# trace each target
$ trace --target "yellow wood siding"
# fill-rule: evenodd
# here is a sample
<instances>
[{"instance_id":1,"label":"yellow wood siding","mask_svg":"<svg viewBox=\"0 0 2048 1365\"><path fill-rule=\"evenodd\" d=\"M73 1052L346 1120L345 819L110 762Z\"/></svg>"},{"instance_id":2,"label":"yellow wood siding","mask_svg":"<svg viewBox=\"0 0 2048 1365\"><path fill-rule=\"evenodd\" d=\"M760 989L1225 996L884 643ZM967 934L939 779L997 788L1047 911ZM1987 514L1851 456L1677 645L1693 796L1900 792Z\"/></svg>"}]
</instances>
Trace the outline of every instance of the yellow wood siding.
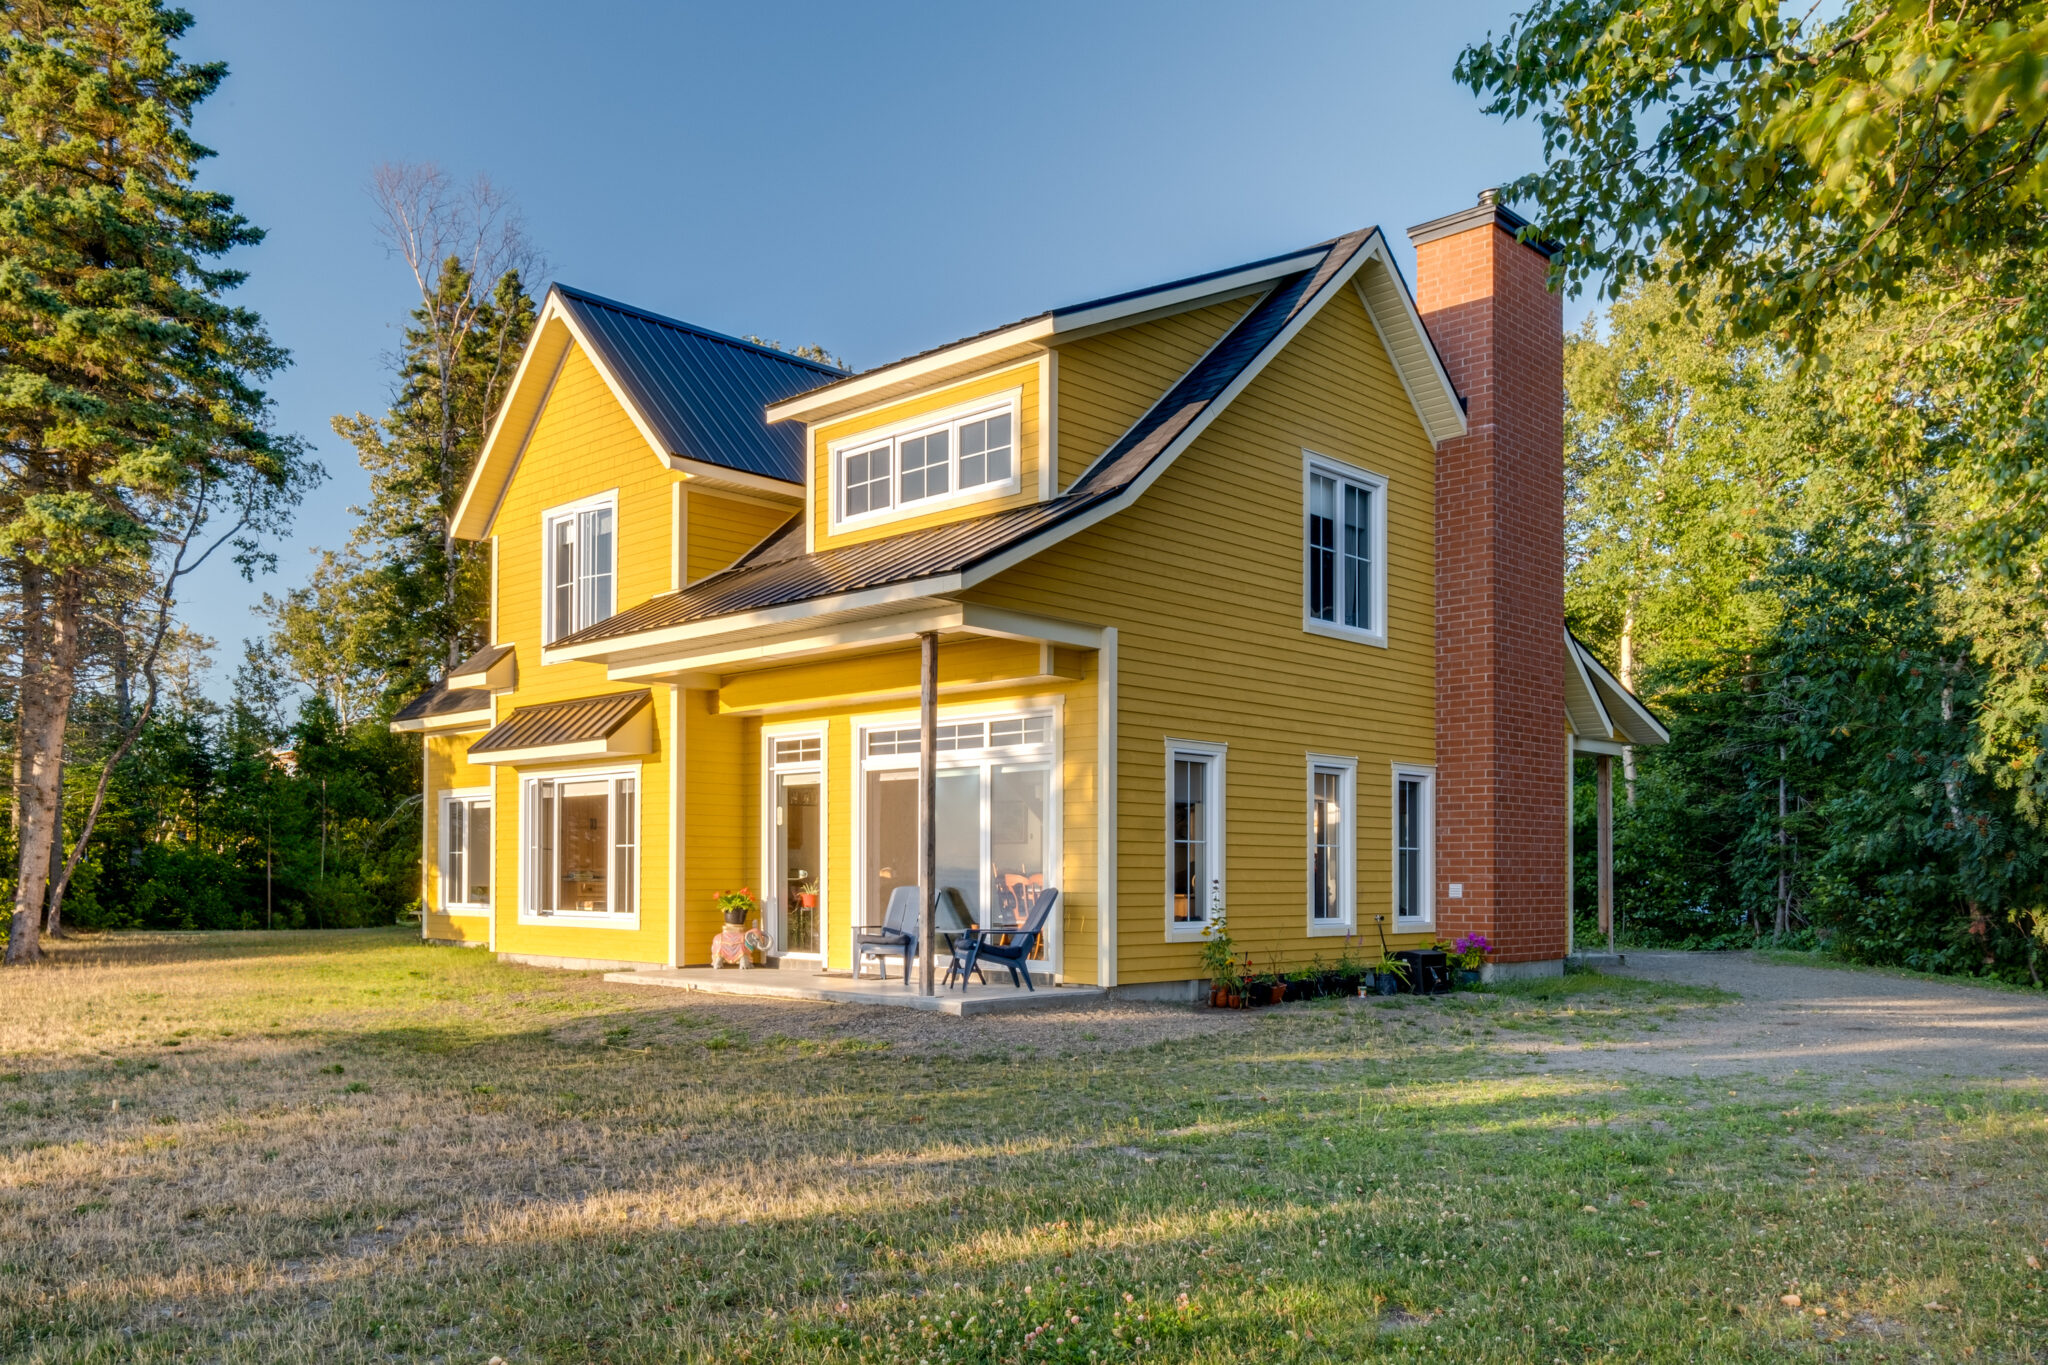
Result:
<instances>
[{"instance_id":1,"label":"yellow wood siding","mask_svg":"<svg viewBox=\"0 0 2048 1365\"><path fill-rule=\"evenodd\" d=\"M874 411L810 428L809 435L812 453L812 523L815 548L854 544L924 527L956 521L1040 500L1040 361L1032 360L947 384ZM831 469L830 443L999 393L1021 388L1017 418L1018 491L1011 495L987 498L939 510L865 525L835 534L831 530L832 498L837 495Z\"/></svg>"},{"instance_id":2,"label":"yellow wood siding","mask_svg":"<svg viewBox=\"0 0 2048 1365\"><path fill-rule=\"evenodd\" d=\"M728 496L693 484L685 487L688 523L687 561L691 583L727 568L800 510L796 504L774 505Z\"/></svg>"},{"instance_id":3,"label":"yellow wood siding","mask_svg":"<svg viewBox=\"0 0 2048 1365\"><path fill-rule=\"evenodd\" d=\"M1251 307L1256 298L1246 297L1178 314L1059 347L1057 380L1058 488L1063 490L1119 438Z\"/></svg>"},{"instance_id":4,"label":"yellow wood siding","mask_svg":"<svg viewBox=\"0 0 2048 1365\"><path fill-rule=\"evenodd\" d=\"M684 763L687 777L683 822L684 876L679 890L682 926L677 958L684 965L710 965L710 943L722 924L714 902L722 892L750 888L759 896L758 814L760 809L757 725L744 719L715 714L715 693L693 690L682 693Z\"/></svg>"},{"instance_id":5,"label":"yellow wood siding","mask_svg":"<svg viewBox=\"0 0 2048 1365\"><path fill-rule=\"evenodd\" d=\"M897 649L877 654L752 672L724 679L717 699L721 711L816 709L823 706L915 701L919 687L919 655ZM946 644L940 652L939 677L942 690L997 688L1006 681L1036 677L1045 671L1041 648L1037 644L1008 640L976 638Z\"/></svg>"},{"instance_id":6,"label":"yellow wood siding","mask_svg":"<svg viewBox=\"0 0 2048 1365\"><path fill-rule=\"evenodd\" d=\"M500 721L517 706L629 690L638 685L610 684L597 664L542 662L543 515L555 507L616 489L615 606L628 607L671 589L673 510L671 487L680 478L657 457L580 348L572 347L509 485L492 529L498 541L499 641L517 647L518 690L496 698ZM506 953L655 963L666 962L669 938L669 760L672 740L667 689L653 688L655 751L640 764L638 928L520 923L517 910L521 848L520 771L498 765L494 782L497 950Z\"/></svg>"},{"instance_id":7,"label":"yellow wood siding","mask_svg":"<svg viewBox=\"0 0 2048 1365\"><path fill-rule=\"evenodd\" d=\"M450 914L446 910L441 862L447 834L440 800L450 789L491 788L491 771L486 767L469 765L466 758L468 744L482 731L455 735L427 734L424 738L425 811L423 860L424 882L424 936L430 940L463 943L487 943L490 917L485 912Z\"/></svg>"},{"instance_id":8,"label":"yellow wood siding","mask_svg":"<svg viewBox=\"0 0 2048 1365\"><path fill-rule=\"evenodd\" d=\"M973 600L1119 627L1118 832L1119 980L1126 983L1199 977L1198 945L1166 937L1166 738L1227 743L1226 892L1231 930L1259 968L1338 956L1344 941L1307 933L1307 754L1358 758L1357 901L1360 934L1376 953L1375 914L1391 914L1392 764L1434 761L1433 450L1358 298L1342 291L1132 507L969 593ZM1389 648L1327 638L1303 630L1304 447L1388 478ZM1062 354L1061 392L1068 399L1071 368ZM1062 401L1061 447L1074 431Z\"/></svg>"}]
</instances>

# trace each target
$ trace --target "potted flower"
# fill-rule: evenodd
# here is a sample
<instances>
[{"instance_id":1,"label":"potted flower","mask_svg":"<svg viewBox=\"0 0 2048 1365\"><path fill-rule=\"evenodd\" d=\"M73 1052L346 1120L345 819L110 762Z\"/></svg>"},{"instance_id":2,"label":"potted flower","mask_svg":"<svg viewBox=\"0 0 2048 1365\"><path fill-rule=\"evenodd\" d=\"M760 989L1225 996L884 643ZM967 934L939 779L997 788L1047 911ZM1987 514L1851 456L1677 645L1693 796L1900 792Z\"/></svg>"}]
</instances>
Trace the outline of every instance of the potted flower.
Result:
<instances>
[{"instance_id":1,"label":"potted flower","mask_svg":"<svg viewBox=\"0 0 2048 1365\"><path fill-rule=\"evenodd\" d=\"M721 892L716 899L716 905L727 925L745 925L759 909L758 903L751 894L750 888L743 888L738 891Z\"/></svg>"},{"instance_id":2,"label":"potted flower","mask_svg":"<svg viewBox=\"0 0 2048 1365\"><path fill-rule=\"evenodd\" d=\"M1475 987L1479 984L1482 964L1492 945L1486 936L1475 931L1466 933L1453 943L1439 942L1437 946L1445 953L1447 961L1456 974L1456 983L1462 987Z\"/></svg>"},{"instance_id":3,"label":"potted flower","mask_svg":"<svg viewBox=\"0 0 2048 1365\"><path fill-rule=\"evenodd\" d=\"M806 873L801 872L797 874L798 883L795 898L799 908L814 909L818 905L819 883L814 879L809 879Z\"/></svg>"},{"instance_id":4,"label":"potted flower","mask_svg":"<svg viewBox=\"0 0 2048 1365\"><path fill-rule=\"evenodd\" d=\"M1217 905L1202 932L1201 963L1212 981L1211 1002L1212 1007L1241 1008L1244 977L1235 949L1235 945L1228 931L1223 906Z\"/></svg>"}]
</instances>

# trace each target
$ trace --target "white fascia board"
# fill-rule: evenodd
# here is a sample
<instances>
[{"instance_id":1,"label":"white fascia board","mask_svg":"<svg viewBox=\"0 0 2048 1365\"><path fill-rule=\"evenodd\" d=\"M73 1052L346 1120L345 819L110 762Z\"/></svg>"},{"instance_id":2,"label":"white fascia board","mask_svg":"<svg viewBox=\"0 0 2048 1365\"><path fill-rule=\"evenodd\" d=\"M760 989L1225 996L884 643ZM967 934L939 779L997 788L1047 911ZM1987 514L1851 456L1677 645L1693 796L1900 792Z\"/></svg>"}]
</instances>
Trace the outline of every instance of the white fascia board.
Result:
<instances>
[{"instance_id":1,"label":"white fascia board","mask_svg":"<svg viewBox=\"0 0 2048 1365\"><path fill-rule=\"evenodd\" d=\"M812 629L775 633L733 632L697 642L686 650L640 651L608 663L607 678L617 681L662 677L679 672L714 675L748 666L771 666L804 658L903 642L928 632L954 632L964 627L964 611L959 603L931 603L918 610L860 617L840 622L819 622Z\"/></svg>"},{"instance_id":2,"label":"white fascia board","mask_svg":"<svg viewBox=\"0 0 2048 1365\"><path fill-rule=\"evenodd\" d=\"M970 633L1037 643L1047 643L1075 648L1100 649L1103 638L1103 628L1076 622L976 604L963 604L962 629Z\"/></svg>"},{"instance_id":3,"label":"white fascia board","mask_svg":"<svg viewBox=\"0 0 2048 1365\"><path fill-rule=\"evenodd\" d=\"M1012 348L1039 347L1141 322L1252 292L1271 281L1302 270L1322 256L1329 248L1318 247L1256 267L1189 283L1173 290L1148 292L1095 307L1040 317L927 355L889 365L821 390L787 399L766 408L770 423L797 417L818 418L887 389L908 384L932 374L988 359Z\"/></svg>"},{"instance_id":4,"label":"white fascia board","mask_svg":"<svg viewBox=\"0 0 2048 1365\"><path fill-rule=\"evenodd\" d=\"M481 709L476 711L454 712L430 717L390 722L389 729L394 733L437 733L490 727L495 719L491 709Z\"/></svg>"},{"instance_id":5,"label":"white fascia board","mask_svg":"<svg viewBox=\"0 0 2048 1365\"><path fill-rule=\"evenodd\" d=\"M1565 639L1567 660L1566 681L1566 718L1576 736L1585 740L1609 741L1617 738L1617 732L1586 668L1588 656L1568 631Z\"/></svg>"},{"instance_id":6,"label":"white fascia board","mask_svg":"<svg viewBox=\"0 0 2048 1365\"><path fill-rule=\"evenodd\" d=\"M791 505L803 501L805 488L802 484L742 471L687 457L670 454L663 457L669 468L683 475L687 482L727 490L734 490L758 496L750 500L760 500L759 495L765 495L779 505Z\"/></svg>"},{"instance_id":7,"label":"white fascia board","mask_svg":"<svg viewBox=\"0 0 2048 1365\"><path fill-rule=\"evenodd\" d=\"M940 371L991 363L1013 350L1025 355L1044 345L1056 331L1052 318L1038 318L923 356L886 367L769 405L764 412L769 424L793 418L820 420L892 389L899 388Z\"/></svg>"},{"instance_id":8,"label":"white fascia board","mask_svg":"<svg viewBox=\"0 0 2048 1365\"><path fill-rule=\"evenodd\" d=\"M602 662L625 653L645 654L649 651L821 618L883 608L959 591L959 575L951 574L748 612L594 641L563 649L542 650L543 664L580 661Z\"/></svg>"},{"instance_id":9,"label":"white fascia board","mask_svg":"<svg viewBox=\"0 0 2048 1365\"><path fill-rule=\"evenodd\" d=\"M1614 730L1631 743L1649 747L1659 746L1669 741L1670 733L1646 706L1618 681L1589 650L1575 649L1582 659L1605 713L1611 716L1618 712L1624 723Z\"/></svg>"},{"instance_id":10,"label":"white fascia board","mask_svg":"<svg viewBox=\"0 0 2048 1365\"><path fill-rule=\"evenodd\" d=\"M1418 313L1406 285L1388 251L1384 238L1377 235L1368 248L1379 268L1361 272L1357 279L1358 294L1415 410L1433 444L1465 435L1469 428L1465 408Z\"/></svg>"},{"instance_id":11,"label":"white fascia board","mask_svg":"<svg viewBox=\"0 0 2048 1365\"><path fill-rule=\"evenodd\" d=\"M506 392L507 398L495 416L450 523L450 538L481 539L488 535L504 490L539 420L568 351L570 333L560 308L551 290ZM482 524L474 529L464 526L501 443L515 438L508 435L515 405L510 401L535 374L537 365L548 369L546 391L519 427L516 449L509 456L512 464L500 484ZM550 331L550 322L563 323L561 333Z\"/></svg>"},{"instance_id":12,"label":"white fascia board","mask_svg":"<svg viewBox=\"0 0 2048 1365\"><path fill-rule=\"evenodd\" d=\"M1573 752L1612 756L1622 756L1629 746L1621 741L1592 739L1574 736L1571 741Z\"/></svg>"}]
</instances>

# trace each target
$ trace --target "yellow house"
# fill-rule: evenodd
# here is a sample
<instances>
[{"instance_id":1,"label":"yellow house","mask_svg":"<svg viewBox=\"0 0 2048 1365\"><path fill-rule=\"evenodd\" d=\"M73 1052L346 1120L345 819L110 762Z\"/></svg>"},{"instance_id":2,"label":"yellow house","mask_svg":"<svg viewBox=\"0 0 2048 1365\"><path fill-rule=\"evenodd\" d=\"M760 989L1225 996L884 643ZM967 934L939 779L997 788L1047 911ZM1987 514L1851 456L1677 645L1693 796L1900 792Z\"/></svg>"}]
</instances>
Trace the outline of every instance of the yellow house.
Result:
<instances>
[{"instance_id":1,"label":"yellow house","mask_svg":"<svg viewBox=\"0 0 2048 1365\"><path fill-rule=\"evenodd\" d=\"M492 643L397 716L425 745L424 935L529 962L617 968L708 964L721 892L751 890L782 969L852 970L855 933L881 922L895 887L920 884L923 724L931 724L929 811L934 878L977 925L1012 924L1045 888L1061 893L1033 966L1045 977L1167 998L1191 992L1204 932L1222 919L1259 971L1414 945L1475 927L1490 934L1497 966L1552 970L1565 951L1566 759L1573 749L1655 741L1654 723L1608 693L1590 705L1563 631L1561 538L1542 543L1562 509L1561 461L1469 407L1506 402L1497 375L1533 365L1536 404L1558 402L1558 354L1520 361L1510 347L1556 348L1561 332L1513 217L1489 203L1416 231L1450 251L1441 353L1376 228L1285 255L1049 312L855 376L558 285L552 290L456 516L453 534L492 547ZM1549 521L1457 533L1458 581L1439 574L1449 497L1551 499ZM1473 696L1473 659L1533 639L1534 672L1448 710L1438 674L1448 660ZM1471 311L1546 310L1534 342ZM1530 572L1539 581L1532 610L1507 597ZM1501 699L1534 698L1533 730Z\"/></svg>"}]
</instances>

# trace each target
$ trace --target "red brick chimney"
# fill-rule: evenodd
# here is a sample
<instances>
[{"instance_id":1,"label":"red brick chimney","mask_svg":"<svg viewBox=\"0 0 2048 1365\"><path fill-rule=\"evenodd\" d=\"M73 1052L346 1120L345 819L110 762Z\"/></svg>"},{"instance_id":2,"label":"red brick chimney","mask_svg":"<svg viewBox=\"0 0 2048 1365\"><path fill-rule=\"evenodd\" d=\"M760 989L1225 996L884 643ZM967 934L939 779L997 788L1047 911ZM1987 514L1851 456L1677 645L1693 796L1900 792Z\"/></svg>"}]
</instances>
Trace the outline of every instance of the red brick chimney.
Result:
<instances>
[{"instance_id":1,"label":"red brick chimney","mask_svg":"<svg viewBox=\"0 0 2048 1365\"><path fill-rule=\"evenodd\" d=\"M1487 934L1495 967L1558 962L1568 953L1568 756L1564 691L1562 299L1547 288L1548 250L1516 240L1526 223L1486 191L1475 207L1415 227L1418 308L1452 382L1467 401L1468 434L1439 447L1436 484L1437 664L1436 916L1440 935Z\"/></svg>"}]
</instances>

